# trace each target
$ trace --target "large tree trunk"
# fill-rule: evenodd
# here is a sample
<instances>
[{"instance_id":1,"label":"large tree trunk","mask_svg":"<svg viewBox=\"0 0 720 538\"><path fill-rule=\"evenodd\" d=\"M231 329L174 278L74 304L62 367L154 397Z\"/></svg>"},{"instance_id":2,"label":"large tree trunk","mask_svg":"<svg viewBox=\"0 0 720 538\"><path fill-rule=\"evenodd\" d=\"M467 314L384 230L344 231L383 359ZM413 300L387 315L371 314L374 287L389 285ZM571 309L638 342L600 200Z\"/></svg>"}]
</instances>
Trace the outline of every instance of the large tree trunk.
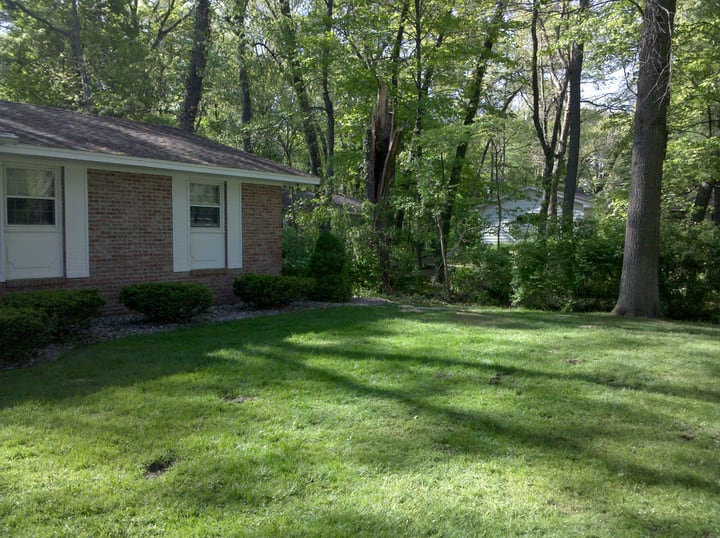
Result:
<instances>
[{"instance_id":1,"label":"large tree trunk","mask_svg":"<svg viewBox=\"0 0 720 538\"><path fill-rule=\"evenodd\" d=\"M90 78L88 74L84 52L81 40L81 28L78 9L78 0L72 0L72 17L73 23L72 30L70 37L78 75L81 82L82 91L81 108L89 112L93 106L93 99Z\"/></svg>"},{"instance_id":2,"label":"large tree trunk","mask_svg":"<svg viewBox=\"0 0 720 538\"><path fill-rule=\"evenodd\" d=\"M248 4L248 0L235 0L234 11L231 16L226 19L233 25L233 33L238 37L238 44L237 49L239 66L238 69L238 82L240 87L242 139L243 150L250 153L253 151L252 146L252 138L248 127L252 119L252 104L248 63L251 50L251 46L248 39L246 29L246 21Z\"/></svg>"},{"instance_id":3,"label":"large tree trunk","mask_svg":"<svg viewBox=\"0 0 720 538\"><path fill-rule=\"evenodd\" d=\"M290 78L294 92L296 96L301 115L303 135L308 151L311 173L319 177L322 173L322 162L316 125L313 119L313 112L307 88L303 75L302 64L298 55L297 37L291 13L290 0L281 0L280 5L285 53L288 64Z\"/></svg>"},{"instance_id":4,"label":"large tree trunk","mask_svg":"<svg viewBox=\"0 0 720 538\"><path fill-rule=\"evenodd\" d=\"M383 285L388 291L392 291L392 284L390 272L390 243L389 230L392 225L392 217L388 203L391 186L394 180L396 160L400 145L401 130L394 127L394 112L389 99L387 86L380 84L378 91L377 102L372 117L371 125L367 132L364 146L365 158L365 174L368 200L374 205L373 222L373 243L380 265Z\"/></svg>"},{"instance_id":5,"label":"large tree trunk","mask_svg":"<svg viewBox=\"0 0 720 538\"><path fill-rule=\"evenodd\" d=\"M583 43L573 43L569 68L569 102L568 106L569 136L567 167L563 192L562 217L562 227L564 232L570 232L573 224L574 210L574 203L576 194L579 164L581 125L581 83L584 48ZM580 13L584 12L588 8L589 0L580 0Z\"/></svg>"},{"instance_id":6,"label":"large tree trunk","mask_svg":"<svg viewBox=\"0 0 720 538\"><path fill-rule=\"evenodd\" d=\"M634 121L634 134L629 202L624 255L619 296L612 314L633 317L659 317L661 313L659 289L660 209L661 182L667 142L667 111L670 94L670 73L671 47L676 0L647 0L639 55L640 67L638 82L638 95Z\"/></svg>"},{"instance_id":7,"label":"large tree trunk","mask_svg":"<svg viewBox=\"0 0 720 538\"><path fill-rule=\"evenodd\" d=\"M329 46L324 44L322 48L322 95L326 117L327 139L325 160L326 164L326 176L330 181L334 176L335 133L335 114L334 105L330 91L329 75L331 58L331 52ZM329 35L333 32L333 25L334 0L326 0L326 30Z\"/></svg>"},{"instance_id":8,"label":"large tree trunk","mask_svg":"<svg viewBox=\"0 0 720 538\"><path fill-rule=\"evenodd\" d=\"M186 81L184 102L180 117L180 127L185 130L191 132L195 131L199 107L202 97L204 76L207 63L210 28L210 9L209 0L197 0L195 11L195 24L194 41L188 75Z\"/></svg>"}]
</instances>

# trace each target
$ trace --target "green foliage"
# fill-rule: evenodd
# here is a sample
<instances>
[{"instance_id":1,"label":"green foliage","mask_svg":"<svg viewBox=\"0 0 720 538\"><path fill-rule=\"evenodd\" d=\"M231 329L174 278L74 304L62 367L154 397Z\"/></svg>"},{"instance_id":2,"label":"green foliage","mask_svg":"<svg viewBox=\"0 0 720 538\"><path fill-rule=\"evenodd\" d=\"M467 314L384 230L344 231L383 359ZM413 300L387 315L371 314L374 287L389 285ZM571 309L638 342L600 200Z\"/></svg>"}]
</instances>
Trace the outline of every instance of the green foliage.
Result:
<instances>
[{"instance_id":1,"label":"green foliage","mask_svg":"<svg viewBox=\"0 0 720 538\"><path fill-rule=\"evenodd\" d=\"M379 291L381 279L381 269L378 261L369 248L364 248L357 253L350 266L350 276L353 286L359 289L363 289L375 292Z\"/></svg>"},{"instance_id":2,"label":"green foliage","mask_svg":"<svg viewBox=\"0 0 720 538\"><path fill-rule=\"evenodd\" d=\"M92 318L99 316L99 310L106 302L96 289L79 289L77 290L48 290L10 294L0 298L0 305L16 308L29 308L41 312L47 320L48 330L54 340L59 341L64 341L73 337L79 329L87 325Z\"/></svg>"},{"instance_id":3,"label":"green foliage","mask_svg":"<svg viewBox=\"0 0 720 538\"><path fill-rule=\"evenodd\" d=\"M352 286L350 278L349 262L345 247L341 239L327 230L321 230L316 243L310 262L310 273L315 280L315 286L311 294L312 299L322 301L342 302L349 301L352 296Z\"/></svg>"},{"instance_id":4,"label":"green foliage","mask_svg":"<svg viewBox=\"0 0 720 538\"><path fill-rule=\"evenodd\" d=\"M562 309L580 311L609 310L617 299L622 262L622 226L614 221L599 223L590 219L575 223L573 231L567 236L538 237L518 244L515 251L515 264L513 278L513 303L517 306L540 309Z\"/></svg>"},{"instance_id":5,"label":"green foliage","mask_svg":"<svg viewBox=\"0 0 720 538\"><path fill-rule=\"evenodd\" d=\"M497 248L486 245L474 252L473 263L457 267L453 272L451 278L451 286L454 300L471 303L495 306L509 306L511 302L512 290L513 259L511 251L505 247Z\"/></svg>"},{"instance_id":6,"label":"green foliage","mask_svg":"<svg viewBox=\"0 0 720 538\"><path fill-rule=\"evenodd\" d=\"M284 228L282 236L282 274L288 276L308 276L309 272L310 257L311 253L306 236L294 228Z\"/></svg>"},{"instance_id":7,"label":"green foliage","mask_svg":"<svg viewBox=\"0 0 720 538\"><path fill-rule=\"evenodd\" d=\"M24 307L11 307L2 305L0 309L0 361L19 362L25 358L48 341L49 337L47 326L47 316L40 310Z\"/></svg>"},{"instance_id":8,"label":"green foliage","mask_svg":"<svg viewBox=\"0 0 720 538\"><path fill-rule=\"evenodd\" d=\"M694 320L702 320L720 322L720 229L708 222L690 225L679 223L663 222L660 261L660 287L661 299L665 315L673 319Z\"/></svg>"},{"instance_id":9,"label":"green foliage","mask_svg":"<svg viewBox=\"0 0 720 538\"><path fill-rule=\"evenodd\" d=\"M296 276L285 276L247 274L237 277L233 284L233 291L241 300L256 307L265 308L286 305L294 301L307 297L313 289L315 282L312 278Z\"/></svg>"},{"instance_id":10,"label":"green foliage","mask_svg":"<svg viewBox=\"0 0 720 538\"><path fill-rule=\"evenodd\" d=\"M119 295L119 302L129 309L142 313L148 320L164 322L188 322L195 316L207 310L212 303L213 298L210 290L203 285L191 283L163 282L159 283L146 283L127 286L121 289Z\"/></svg>"},{"instance_id":11,"label":"green foliage","mask_svg":"<svg viewBox=\"0 0 720 538\"><path fill-rule=\"evenodd\" d=\"M560 246L554 241L540 237L521 242L516 246L515 257L515 266L513 276L513 305L537 309L560 309L568 297L563 297L562 283L557 280L561 275L555 254L559 252Z\"/></svg>"}]
</instances>

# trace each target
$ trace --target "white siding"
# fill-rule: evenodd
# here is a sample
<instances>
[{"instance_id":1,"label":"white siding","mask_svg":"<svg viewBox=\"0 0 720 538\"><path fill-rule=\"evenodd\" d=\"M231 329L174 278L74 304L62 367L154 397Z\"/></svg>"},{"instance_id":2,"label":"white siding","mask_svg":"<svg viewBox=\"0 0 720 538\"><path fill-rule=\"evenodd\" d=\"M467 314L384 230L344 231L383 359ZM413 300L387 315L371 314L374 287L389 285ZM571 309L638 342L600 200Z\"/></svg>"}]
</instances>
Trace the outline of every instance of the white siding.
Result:
<instances>
[{"instance_id":1,"label":"white siding","mask_svg":"<svg viewBox=\"0 0 720 538\"><path fill-rule=\"evenodd\" d=\"M4 186L4 179L2 171L3 169L3 161L0 159L0 282L6 282L6 272L5 268L6 262L6 245L4 228L5 218L5 209Z\"/></svg>"},{"instance_id":2,"label":"white siding","mask_svg":"<svg viewBox=\"0 0 720 538\"><path fill-rule=\"evenodd\" d=\"M227 186L227 256L228 268L233 269L242 268L242 205L241 195L242 183L238 181L228 181Z\"/></svg>"},{"instance_id":3,"label":"white siding","mask_svg":"<svg viewBox=\"0 0 720 538\"><path fill-rule=\"evenodd\" d=\"M66 276L70 278L82 278L90 276L89 255L88 211L87 170L84 166L72 164L65 167L65 197L65 242Z\"/></svg>"},{"instance_id":4,"label":"white siding","mask_svg":"<svg viewBox=\"0 0 720 538\"><path fill-rule=\"evenodd\" d=\"M173 207L172 211L173 229L173 270L176 272L186 272L190 270L189 242L189 183L186 178L178 177L173 177L172 184L172 189Z\"/></svg>"}]
</instances>

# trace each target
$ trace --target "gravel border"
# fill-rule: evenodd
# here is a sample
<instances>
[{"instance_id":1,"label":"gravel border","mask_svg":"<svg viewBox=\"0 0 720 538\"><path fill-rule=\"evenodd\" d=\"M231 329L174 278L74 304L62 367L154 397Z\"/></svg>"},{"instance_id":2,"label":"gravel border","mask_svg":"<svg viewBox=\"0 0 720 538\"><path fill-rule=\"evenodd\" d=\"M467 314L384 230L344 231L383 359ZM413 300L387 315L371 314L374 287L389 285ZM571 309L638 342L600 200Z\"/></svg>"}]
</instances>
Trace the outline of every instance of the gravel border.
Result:
<instances>
[{"instance_id":1,"label":"gravel border","mask_svg":"<svg viewBox=\"0 0 720 538\"><path fill-rule=\"evenodd\" d=\"M163 332L169 332L181 327L186 327L204 323L218 323L298 311L351 305L372 306L392 304L392 301L380 298L355 298L346 303L334 303L310 301L300 301L281 308L256 310L244 304L226 305L213 305L204 313L197 316L189 324L173 323L160 323L144 322L142 314L129 314L96 318L71 344L52 344L38 351L36 355L21 363L3 363L0 359L0 370L9 370L30 367L45 363L57 361L63 352L79 344L88 344L111 340L133 335L148 335Z\"/></svg>"}]
</instances>

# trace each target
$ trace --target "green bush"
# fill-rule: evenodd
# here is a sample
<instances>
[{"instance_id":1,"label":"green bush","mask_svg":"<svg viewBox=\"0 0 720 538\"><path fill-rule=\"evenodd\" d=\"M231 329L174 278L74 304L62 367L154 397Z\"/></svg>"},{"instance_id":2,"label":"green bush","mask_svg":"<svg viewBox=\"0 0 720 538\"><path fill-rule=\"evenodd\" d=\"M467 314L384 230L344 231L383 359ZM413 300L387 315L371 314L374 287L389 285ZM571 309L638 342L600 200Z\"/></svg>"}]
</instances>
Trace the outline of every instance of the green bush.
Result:
<instances>
[{"instance_id":1,"label":"green bush","mask_svg":"<svg viewBox=\"0 0 720 538\"><path fill-rule=\"evenodd\" d=\"M471 303L496 306L510 306L512 291L512 272L513 262L512 253L505 247L497 248L493 246L484 245L483 247L476 249L472 257L472 262L456 268L451 275L451 289L454 300Z\"/></svg>"},{"instance_id":2,"label":"green bush","mask_svg":"<svg viewBox=\"0 0 720 538\"><path fill-rule=\"evenodd\" d=\"M352 287L348 257L343 242L336 236L326 230L322 230L319 235L310 262L310 274L315 280L315 286L310 296L312 299L321 301L344 302L349 301L352 297Z\"/></svg>"},{"instance_id":3,"label":"green bush","mask_svg":"<svg viewBox=\"0 0 720 538\"><path fill-rule=\"evenodd\" d=\"M674 319L716 321L720 320L720 309L718 303L718 291L720 287L720 230L711 223L702 223L687 225L678 223L664 222L662 228L662 235L660 259L660 293L664 314Z\"/></svg>"},{"instance_id":4,"label":"green bush","mask_svg":"<svg viewBox=\"0 0 720 538\"><path fill-rule=\"evenodd\" d=\"M284 228L282 235L282 274L286 276L308 276L310 255L307 238L293 228Z\"/></svg>"},{"instance_id":5,"label":"green bush","mask_svg":"<svg viewBox=\"0 0 720 538\"><path fill-rule=\"evenodd\" d=\"M0 359L10 362L20 362L37 349L43 346L49 339L47 324L47 316L41 311L30 308L20 308L0 306L0 346L1 354Z\"/></svg>"},{"instance_id":6,"label":"green bush","mask_svg":"<svg viewBox=\"0 0 720 538\"><path fill-rule=\"evenodd\" d=\"M571 233L564 236L552 235L545 237L539 236L520 243L516 246L513 276L513 303L518 306L540 309L558 309L590 311L611 309L618 295L622 262L623 228L619 223L609 222L601 224L591 220L576 222Z\"/></svg>"},{"instance_id":7,"label":"green bush","mask_svg":"<svg viewBox=\"0 0 720 538\"><path fill-rule=\"evenodd\" d=\"M78 290L50 290L16 293L4 296L0 301L1 305L17 308L30 308L42 312L47 320L48 329L54 340L59 341L64 341L75 335L77 330L87 325L92 318L100 316L99 309L106 303L96 289L80 289Z\"/></svg>"},{"instance_id":8,"label":"green bush","mask_svg":"<svg viewBox=\"0 0 720 538\"><path fill-rule=\"evenodd\" d=\"M517 306L545 310L561 309L570 298L563 293L567 288L567 282L562 282L562 273L556 263L558 251L562 248L555 241L540 237L520 242L516 245L515 260L512 283L513 289L513 304Z\"/></svg>"},{"instance_id":9,"label":"green bush","mask_svg":"<svg viewBox=\"0 0 720 538\"><path fill-rule=\"evenodd\" d=\"M142 313L148 320L166 322L188 322L195 316L207 310L212 303L213 297L211 291L203 285L191 283L165 282L158 283L146 283L127 286L121 289L119 295L119 302L129 309Z\"/></svg>"},{"instance_id":10,"label":"green bush","mask_svg":"<svg viewBox=\"0 0 720 538\"><path fill-rule=\"evenodd\" d=\"M305 277L246 274L238 277L233 284L233 292L243 301L257 307L266 308L286 305L294 301L307 297L313 288L315 283L313 279Z\"/></svg>"}]
</instances>

